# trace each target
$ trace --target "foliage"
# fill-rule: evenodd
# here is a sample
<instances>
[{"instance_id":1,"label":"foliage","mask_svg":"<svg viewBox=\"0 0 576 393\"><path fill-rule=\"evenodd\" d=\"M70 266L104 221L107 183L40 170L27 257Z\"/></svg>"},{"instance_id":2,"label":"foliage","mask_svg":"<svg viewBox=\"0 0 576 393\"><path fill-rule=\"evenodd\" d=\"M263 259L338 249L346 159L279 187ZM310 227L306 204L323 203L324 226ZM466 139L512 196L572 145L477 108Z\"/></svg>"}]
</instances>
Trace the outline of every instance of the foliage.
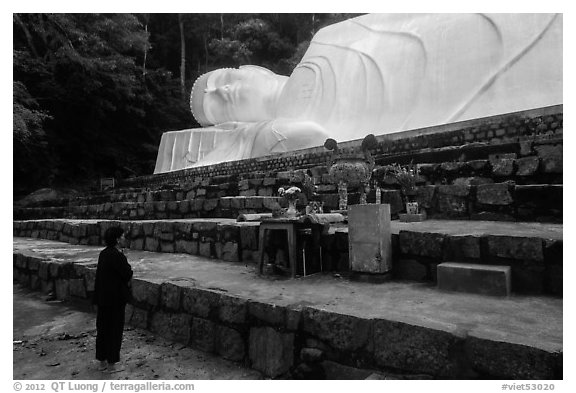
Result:
<instances>
[{"instance_id":1,"label":"foliage","mask_svg":"<svg viewBox=\"0 0 576 393\"><path fill-rule=\"evenodd\" d=\"M182 97L180 83L181 47L178 14L13 14L13 108L14 190L18 195L42 187L69 186L83 182L96 182L98 177L145 175L152 173L161 136L166 131L197 127L188 107L188 99ZM342 14L181 14L180 19L184 24L185 62L184 76L186 97L198 75L216 68L253 64L264 66L287 76L302 57L313 34L321 27L354 15Z\"/></svg>"},{"instance_id":2,"label":"foliage","mask_svg":"<svg viewBox=\"0 0 576 393\"><path fill-rule=\"evenodd\" d=\"M396 179L400 186L403 194L406 195L410 193L415 191L418 171L417 167L411 165L407 167L398 165L400 164L393 164L385 167L385 174L392 176Z\"/></svg>"}]
</instances>

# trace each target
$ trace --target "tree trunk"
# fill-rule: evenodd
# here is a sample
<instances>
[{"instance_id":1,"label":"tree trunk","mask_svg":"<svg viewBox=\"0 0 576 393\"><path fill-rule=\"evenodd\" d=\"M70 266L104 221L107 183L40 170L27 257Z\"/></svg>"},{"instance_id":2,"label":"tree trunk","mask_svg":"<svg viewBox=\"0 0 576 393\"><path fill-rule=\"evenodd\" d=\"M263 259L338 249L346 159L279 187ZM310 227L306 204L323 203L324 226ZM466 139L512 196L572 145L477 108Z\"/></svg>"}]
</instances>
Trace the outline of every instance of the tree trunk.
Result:
<instances>
[{"instance_id":1,"label":"tree trunk","mask_svg":"<svg viewBox=\"0 0 576 393\"><path fill-rule=\"evenodd\" d=\"M23 23L18 14L14 13L13 16L14 19L22 29L26 37L28 45L31 51L35 57L39 57L38 52L33 42L33 40L30 32L24 23Z\"/></svg>"},{"instance_id":2,"label":"tree trunk","mask_svg":"<svg viewBox=\"0 0 576 393\"><path fill-rule=\"evenodd\" d=\"M146 44L145 43L144 48L143 62L142 69L142 74L144 80L146 76L146 65L147 57L148 45ZM144 27L145 27L145 31L147 35L148 33L147 22Z\"/></svg>"},{"instance_id":3,"label":"tree trunk","mask_svg":"<svg viewBox=\"0 0 576 393\"><path fill-rule=\"evenodd\" d=\"M178 14L178 18L180 31L181 49L180 77L180 85L182 97L184 99L186 99L185 82L185 47L184 26L184 22L181 14Z\"/></svg>"},{"instance_id":4,"label":"tree trunk","mask_svg":"<svg viewBox=\"0 0 576 393\"><path fill-rule=\"evenodd\" d=\"M221 40L223 40L224 23L224 19L223 14L220 14L220 24L221 30L220 28L221 36Z\"/></svg>"}]
</instances>

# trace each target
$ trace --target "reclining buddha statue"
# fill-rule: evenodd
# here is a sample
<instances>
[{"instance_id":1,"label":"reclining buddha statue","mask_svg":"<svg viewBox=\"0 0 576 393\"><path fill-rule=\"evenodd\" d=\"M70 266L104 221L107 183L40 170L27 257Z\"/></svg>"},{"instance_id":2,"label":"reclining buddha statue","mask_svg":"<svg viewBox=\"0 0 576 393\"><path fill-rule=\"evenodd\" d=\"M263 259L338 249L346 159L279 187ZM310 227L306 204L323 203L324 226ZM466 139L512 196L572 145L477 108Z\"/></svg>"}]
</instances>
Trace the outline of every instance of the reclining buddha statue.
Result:
<instances>
[{"instance_id":1,"label":"reclining buddha statue","mask_svg":"<svg viewBox=\"0 0 576 393\"><path fill-rule=\"evenodd\" d=\"M164 133L160 144L155 173L262 156L322 145L328 137L341 141L358 139L369 133L379 135L562 103L562 14L371 14L350 19L324 28L317 32L303 58L289 77L278 75L262 67L248 65L233 69L219 69L200 76L194 84L190 100L191 110L201 128Z\"/></svg>"}]
</instances>

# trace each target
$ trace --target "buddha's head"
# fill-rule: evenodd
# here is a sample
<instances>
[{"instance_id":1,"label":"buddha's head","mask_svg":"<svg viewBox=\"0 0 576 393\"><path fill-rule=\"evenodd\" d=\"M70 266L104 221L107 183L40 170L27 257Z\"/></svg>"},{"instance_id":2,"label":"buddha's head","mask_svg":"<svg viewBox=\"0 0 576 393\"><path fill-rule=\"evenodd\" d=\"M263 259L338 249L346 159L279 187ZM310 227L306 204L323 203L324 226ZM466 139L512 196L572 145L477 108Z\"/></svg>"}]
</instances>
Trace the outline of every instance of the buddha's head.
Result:
<instances>
[{"instance_id":1,"label":"buddha's head","mask_svg":"<svg viewBox=\"0 0 576 393\"><path fill-rule=\"evenodd\" d=\"M195 119L203 126L214 125L230 121L251 122L275 119L278 99L288 77L275 74L266 68L255 66L242 66L238 69L227 68L211 71L199 77L194 84L190 99L190 106Z\"/></svg>"}]
</instances>

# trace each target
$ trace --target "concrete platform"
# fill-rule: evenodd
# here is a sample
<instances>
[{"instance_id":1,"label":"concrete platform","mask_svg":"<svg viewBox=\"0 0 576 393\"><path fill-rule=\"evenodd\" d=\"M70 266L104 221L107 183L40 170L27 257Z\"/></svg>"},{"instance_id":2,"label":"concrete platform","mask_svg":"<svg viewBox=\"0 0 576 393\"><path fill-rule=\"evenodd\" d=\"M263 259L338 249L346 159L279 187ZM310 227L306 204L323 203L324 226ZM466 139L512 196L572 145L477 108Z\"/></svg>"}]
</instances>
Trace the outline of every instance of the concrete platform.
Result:
<instances>
[{"instance_id":1,"label":"concrete platform","mask_svg":"<svg viewBox=\"0 0 576 393\"><path fill-rule=\"evenodd\" d=\"M302 316L297 329L326 343L337 353L344 354L360 350L359 364L366 358L374 359L371 365L405 372L426 373L439 378L461 377L469 371L476 377L519 379L550 379L561 378L562 350L563 346L562 315L563 300L557 298L513 295L505 299L470 294L441 292L431 284L408 282L388 282L380 284L353 282L335 275L315 275L289 281L257 276L255 264L231 263L185 254L167 254L128 250L126 254L135 271L135 278L153 283L171 282L178 286L190 287L240 298L252 303L266 304L289 309L298 309ZM101 248L34 239L14 238L14 253L59 263L94 264ZM531 232L538 229L539 225L531 224L516 230ZM469 231L482 231L489 227L478 228L475 222L470 224ZM549 235L561 236L561 231L549 230ZM416 226L424 223L402 223L401 226ZM445 231L458 231L455 227ZM434 222L426 222L431 228Z\"/></svg>"}]
</instances>

